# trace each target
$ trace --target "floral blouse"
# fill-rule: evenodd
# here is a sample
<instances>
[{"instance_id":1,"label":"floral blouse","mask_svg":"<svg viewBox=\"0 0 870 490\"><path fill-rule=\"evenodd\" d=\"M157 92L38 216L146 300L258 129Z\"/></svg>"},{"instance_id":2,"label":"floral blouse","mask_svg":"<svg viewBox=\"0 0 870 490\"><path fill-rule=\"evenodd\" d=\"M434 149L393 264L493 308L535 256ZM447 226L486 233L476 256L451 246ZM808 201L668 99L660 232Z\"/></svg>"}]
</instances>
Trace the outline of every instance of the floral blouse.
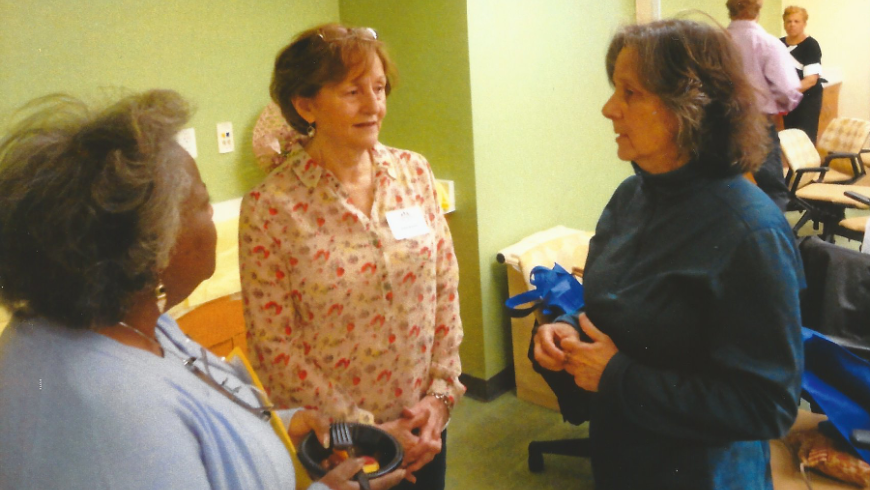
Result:
<instances>
[{"instance_id":1,"label":"floral blouse","mask_svg":"<svg viewBox=\"0 0 870 490\"><path fill-rule=\"evenodd\" d=\"M252 363L276 405L317 407L335 419L377 424L398 418L404 406L412 406L428 393L446 393L455 404L466 388L457 380L461 370L458 348L462 337L457 291L458 270L449 228L436 199L433 176L427 161L419 154L378 145L372 149L375 196L370 218L356 208L337 177L314 161L302 147L305 137L294 132L282 137L283 152L272 159L287 159L274 167L266 179L243 198L240 217L239 246L242 290ZM419 208L428 231L397 241L386 217L392 210Z\"/></svg>"}]
</instances>

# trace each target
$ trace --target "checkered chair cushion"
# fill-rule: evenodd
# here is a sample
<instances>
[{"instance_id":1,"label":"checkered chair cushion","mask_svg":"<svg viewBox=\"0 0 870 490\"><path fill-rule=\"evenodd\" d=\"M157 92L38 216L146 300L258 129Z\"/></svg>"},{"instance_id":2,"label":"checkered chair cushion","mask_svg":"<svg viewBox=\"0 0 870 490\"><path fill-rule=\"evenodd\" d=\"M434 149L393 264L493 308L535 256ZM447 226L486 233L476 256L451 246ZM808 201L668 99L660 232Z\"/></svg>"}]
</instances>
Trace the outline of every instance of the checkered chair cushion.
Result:
<instances>
[{"instance_id":1,"label":"checkered chair cushion","mask_svg":"<svg viewBox=\"0 0 870 490\"><path fill-rule=\"evenodd\" d=\"M818 142L818 149L827 152L836 152L857 153L867 144L868 136L870 136L870 121L853 118L835 118L829 123Z\"/></svg>"},{"instance_id":2,"label":"checkered chair cushion","mask_svg":"<svg viewBox=\"0 0 870 490\"><path fill-rule=\"evenodd\" d=\"M809 137L801 129L787 129L778 133L784 158L790 169L794 173L801 169L812 167L820 167L821 163L821 159L819 154ZM800 179L798 188L803 187L817 179L818 174L809 174Z\"/></svg>"}]
</instances>

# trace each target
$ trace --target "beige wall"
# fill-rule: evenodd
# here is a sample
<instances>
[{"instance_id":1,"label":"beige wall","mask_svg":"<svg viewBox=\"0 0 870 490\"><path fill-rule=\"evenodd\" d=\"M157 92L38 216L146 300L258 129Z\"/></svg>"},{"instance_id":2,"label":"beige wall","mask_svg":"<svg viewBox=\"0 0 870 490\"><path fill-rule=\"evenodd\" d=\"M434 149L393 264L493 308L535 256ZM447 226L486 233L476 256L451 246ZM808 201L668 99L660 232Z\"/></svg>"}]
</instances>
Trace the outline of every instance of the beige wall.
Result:
<instances>
[{"instance_id":1,"label":"beige wall","mask_svg":"<svg viewBox=\"0 0 870 490\"><path fill-rule=\"evenodd\" d=\"M782 6L795 5L807 8L809 15L807 33L819 41L823 54L822 63L824 69L841 71L843 82L840 94L839 116L870 119L870 0L782 0Z\"/></svg>"},{"instance_id":2,"label":"beige wall","mask_svg":"<svg viewBox=\"0 0 870 490\"><path fill-rule=\"evenodd\" d=\"M728 25L730 21L726 4L726 0L660 0L662 18L681 16L694 20L704 20L704 15L690 14L685 11L698 10L708 15L718 23L724 27ZM781 0L765 0L758 23L768 31L779 38L781 27Z\"/></svg>"},{"instance_id":3,"label":"beige wall","mask_svg":"<svg viewBox=\"0 0 870 490\"><path fill-rule=\"evenodd\" d=\"M832 77L842 78L843 83L840 95L839 116L870 119L870 25L870 0L766 0L759 23L770 33L778 37L784 36L781 18L783 8L792 5L807 8L810 17L806 32L820 42L823 54L823 67L827 69ZM727 25L728 18L724 0L660 0L662 17L670 17L685 9L698 9L712 16L717 22Z\"/></svg>"}]
</instances>

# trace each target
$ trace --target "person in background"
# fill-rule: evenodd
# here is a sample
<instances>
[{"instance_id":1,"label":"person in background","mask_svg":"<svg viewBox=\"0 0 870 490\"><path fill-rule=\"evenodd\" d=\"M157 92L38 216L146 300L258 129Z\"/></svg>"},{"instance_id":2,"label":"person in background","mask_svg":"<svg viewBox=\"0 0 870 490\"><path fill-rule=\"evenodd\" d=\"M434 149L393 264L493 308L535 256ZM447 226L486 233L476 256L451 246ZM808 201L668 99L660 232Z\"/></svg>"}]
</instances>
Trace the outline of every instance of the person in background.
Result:
<instances>
[{"instance_id":1,"label":"person in background","mask_svg":"<svg viewBox=\"0 0 870 490\"><path fill-rule=\"evenodd\" d=\"M822 71L821 60L822 55L819 43L813 38L804 33L808 19L808 12L803 7L789 6L784 10L783 17L784 26L787 35L780 39L791 55L794 66L801 83L800 90L803 94L803 98L796 108L783 117L784 128L797 128L803 130L815 144L817 139L819 116L821 111L823 90L820 76Z\"/></svg>"},{"instance_id":2,"label":"person in background","mask_svg":"<svg viewBox=\"0 0 870 490\"><path fill-rule=\"evenodd\" d=\"M446 465L445 430L452 408L466 390L458 380L461 370L458 348L462 337L458 295L458 270L450 232L436 197L433 173L424 157L413 152L383 146L378 140L395 71L375 30L330 24L304 31L277 55L270 93L292 131L280 129L265 147L273 151L268 177L243 197L239 230L241 281L248 335L256 371L278 405L316 407L333 419L378 425L397 438L404 448L408 480L398 488L444 489Z\"/></svg>"},{"instance_id":3,"label":"person in background","mask_svg":"<svg viewBox=\"0 0 870 490\"><path fill-rule=\"evenodd\" d=\"M295 489L296 477L290 455L267 421L272 407L250 382L247 372L218 358L184 335L165 311L181 301L214 272L216 236L209 196L192 157L174 140L191 113L185 100L173 91L153 90L126 97L104 109L97 111L67 96L47 97L31 104L32 112L0 141L0 302L14 314L0 338L0 487L13 489ZM279 412L296 444L313 428L326 443L329 420L312 410L291 410ZM360 486L350 478L364 466L361 459L351 458L308 489L356 490ZM372 481L372 488L387 488L404 478L404 469Z\"/></svg>"},{"instance_id":4,"label":"person in background","mask_svg":"<svg viewBox=\"0 0 870 490\"><path fill-rule=\"evenodd\" d=\"M785 114L793 110L802 101L801 84L794 69L791 58L783 45L773 36L767 33L757 22L762 6L763 0L728 0L726 4L731 21L727 29L742 56L746 74L756 91L756 102L758 106L769 119L768 130L772 144L771 148L762 166L753 174L758 185L777 205L784 212L789 200L788 191L784 178L780 144L774 120L775 115Z\"/></svg>"},{"instance_id":5,"label":"person in background","mask_svg":"<svg viewBox=\"0 0 870 490\"><path fill-rule=\"evenodd\" d=\"M741 490L771 489L768 440L782 436L794 421L799 404L803 358L798 291L803 282L801 261L789 224L764 193L741 174L759 167L769 149L765 118L759 111L739 53L723 29L685 20L665 20L622 28L612 40L606 58L607 74L615 90L601 111L613 124L620 159L630 161L636 174L619 185L600 218L591 241L584 274L585 310L539 327L534 336L533 357L543 368L571 373L578 387L591 392L590 422L591 460L596 489Z\"/></svg>"}]
</instances>

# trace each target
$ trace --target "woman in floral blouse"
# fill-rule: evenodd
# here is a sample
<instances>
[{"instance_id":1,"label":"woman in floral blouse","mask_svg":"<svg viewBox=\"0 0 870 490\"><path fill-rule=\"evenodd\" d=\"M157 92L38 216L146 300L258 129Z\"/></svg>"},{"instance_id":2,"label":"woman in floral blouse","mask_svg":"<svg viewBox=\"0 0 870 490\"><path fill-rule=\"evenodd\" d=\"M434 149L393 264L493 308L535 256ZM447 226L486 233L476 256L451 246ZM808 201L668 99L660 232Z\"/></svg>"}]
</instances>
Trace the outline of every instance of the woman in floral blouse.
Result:
<instances>
[{"instance_id":1,"label":"woman in floral blouse","mask_svg":"<svg viewBox=\"0 0 870 490\"><path fill-rule=\"evenodd\" d=\"M255 366L276 403L289 406L303 405L320 409L335 419L380 425L402 443L409 475L408 488L443 489L445 472L444 431L452 409L465 390L458 378L461 371L458 350L462 335L457 292L458 271L449 230L436 198L433 173L424 157L413 152L386 147L377 141L394 70L374 30L330 24L301 33L277 56L270 93L290 127L255 131L255 148L266 149L270 175L243 198L240 222L240 267L246 319ZM267 108L263 119L284 122Z\"/></svg>"}]
</instances>

